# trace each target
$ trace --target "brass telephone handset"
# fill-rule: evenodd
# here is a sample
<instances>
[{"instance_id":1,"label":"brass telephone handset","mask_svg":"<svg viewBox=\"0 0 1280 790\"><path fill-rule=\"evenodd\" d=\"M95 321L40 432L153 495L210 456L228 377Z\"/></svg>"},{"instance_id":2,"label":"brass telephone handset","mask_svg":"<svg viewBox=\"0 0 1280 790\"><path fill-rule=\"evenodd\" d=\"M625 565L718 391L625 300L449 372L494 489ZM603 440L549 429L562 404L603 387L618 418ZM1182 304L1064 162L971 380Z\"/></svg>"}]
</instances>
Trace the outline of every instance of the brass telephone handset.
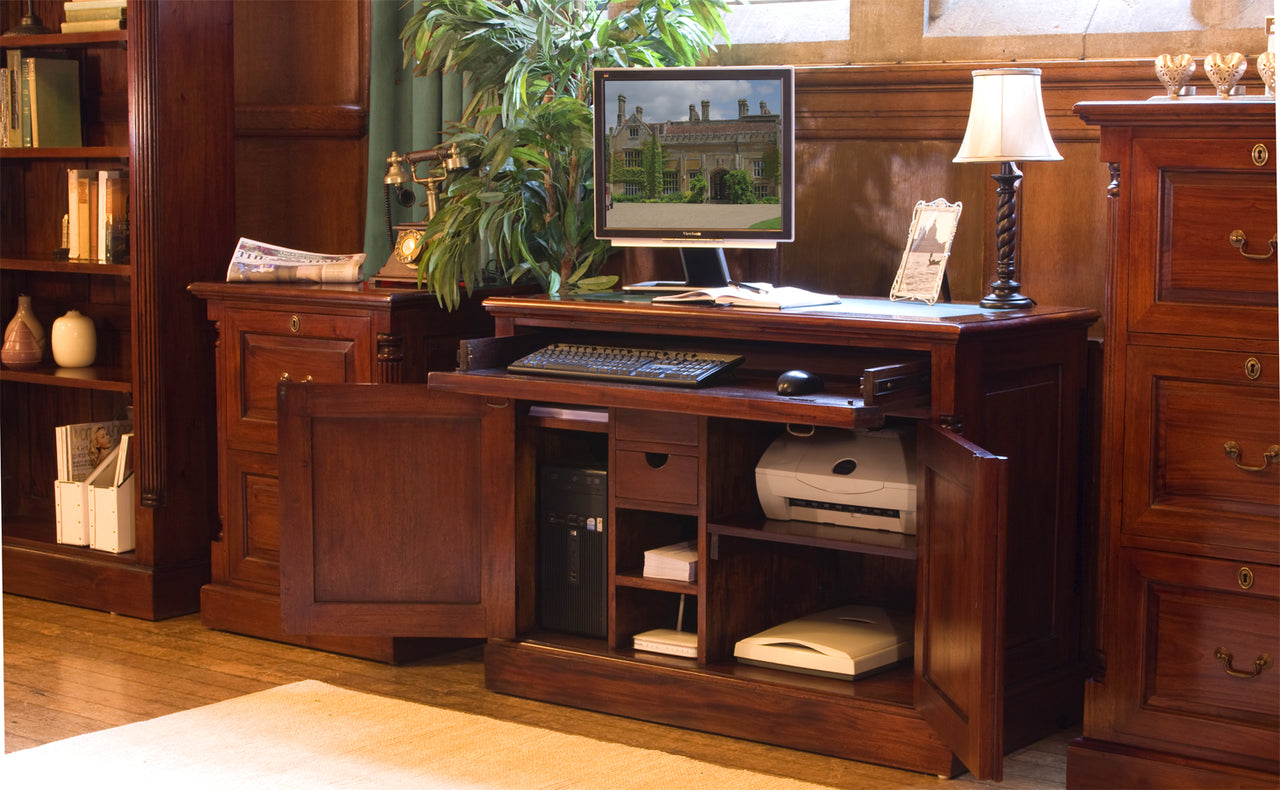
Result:
<instances>
[{"instance_id":1,"label":"brass telephone handset","mask_svg":"<svg viewBox=\"0 0 1280 790\"><path fill-rule=\"evenodd\" d=\"M409 152L403 155L393 150L386 160L387 170L383 180L386 193L388 238L392 246L392 254L375 279L386 280L417 281L417 259L421 251L426 223L434 216L438 208L438 195L440 186L450 174L467 169L470 163L458 152L456 145L450 145L447 150L440 147ZM408 208L416 198L412 188L406 185L411 181L424 187L426 196L420 205L428 208L424 220L392 226L390 216L390 196L394 191L398 203ZM426 175L419 175L419 164L433 163Z\"/></svg>"}]
</instances>

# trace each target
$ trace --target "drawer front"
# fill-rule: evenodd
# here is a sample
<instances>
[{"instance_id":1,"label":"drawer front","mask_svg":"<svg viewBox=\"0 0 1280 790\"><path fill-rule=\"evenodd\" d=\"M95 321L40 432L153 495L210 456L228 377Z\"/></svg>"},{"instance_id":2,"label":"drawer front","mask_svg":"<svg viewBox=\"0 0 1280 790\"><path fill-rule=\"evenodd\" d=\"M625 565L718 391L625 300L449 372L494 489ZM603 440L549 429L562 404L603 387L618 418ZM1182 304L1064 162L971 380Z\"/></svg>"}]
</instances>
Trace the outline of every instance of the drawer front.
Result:
<instances>
[{"instance_id":1,"label":"drawer front","mask_svg":"<svg viewBox=\"0 0 1280 790\"><path fill-rule=\"evenodd\" d=\"M696 506L698 502L699 472L698 457L665 453L620 450L615 453L613 471L614 491L617 498L658 504L672 504Z\"/></svg>"},{"instance_id":2,"label":"drawer front","mask_svg":"<svg viewBox=\"0 0 1280 790\"><path fill-rule=\"evenodd\" d=\"M371 326L368 318L250 311L229 312L223 328L223 342L234 346L227 349L229 373L225 378L226 439L231 447L275 453L277 387L282 380L334 383L371 381L373 368Z\"/></svg>"},{"instance_id":3,"label":"drawer front","mask_svg":"<svg viewBox=\"0 0 1280 790\"><path fill-rule=\"evenodd\" d=\"M222 569L223 580L235 586L253 586L272 592L279 590L279 487L275 455L232 451L226 454L225 473L228 484L227 510L222 537L226 568Z\"/></svg>"},{"instance_id":4,"label":"drawer front","mask_svg":"<svg viewBox=\"0 0 1280 790\"><path fill-rule=\"evenodd\" d=\"M1139 140L1134 144L1129 273L1129 327L1134 331L1250 338L1274 336L1277 315L1276 190L1274 135L1268 140ZM1263 165L1255 164L1254 146L1262 146Z\"/></svg>"},{"instance_id":5,"label":"drawer front","mask_svg":"<svg viewBox=\"0 0 1280 790\"><path fill-rule=\"evenodd\" d=\"M1261 770L1277 770L1277 735L1280 723L1280 569L1269 565L1245 564L1153 552L1129 551L1122 556L1117 600L1118 634L1124 635L1108 658L1106 685L1112 690L1129 689L1119 701L1121 715L1115 720L1127 741L1171 752L1212 759L1223 754L1239 755L1242 763Z\"/></svg>"},{"instance_id":6,"label":"drawer front","mask_svg":"<svg viewBox=\"0 0 1280 790\"><path fill-rule=\"evenodd\" d=\"M619 441L682 445L696 447L699 442L699 417L693 414L617 409L614 414L614 435Z\"/></svg>"},{"instance_id":7,"label":"drawer front","mask_svg":"<svg viewBox=\"0 0 1280 790\"><path fill-rule=\"evenodd\" d=\"M1280 454L1280 358L1275 355L1132 346L1128 349L1128 386L1126 395L1123 532L1127 535L1192 542L1218 548L1216 554L1240 549L1280 551L1280 458L1267 453Z\"/></svg>"}]
</instances>

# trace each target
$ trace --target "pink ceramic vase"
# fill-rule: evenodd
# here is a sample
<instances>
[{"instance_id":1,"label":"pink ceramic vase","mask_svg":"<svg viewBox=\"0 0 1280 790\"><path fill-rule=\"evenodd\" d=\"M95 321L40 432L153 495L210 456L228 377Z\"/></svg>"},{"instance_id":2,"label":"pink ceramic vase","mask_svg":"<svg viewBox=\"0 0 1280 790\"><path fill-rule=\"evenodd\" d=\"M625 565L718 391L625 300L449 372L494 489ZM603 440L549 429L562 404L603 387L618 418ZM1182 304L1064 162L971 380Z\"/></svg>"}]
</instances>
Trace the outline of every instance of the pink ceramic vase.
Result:
<instances>
[{"instance_id":1,"label":"pink ceramic vase","mask_svg":"<svg viewBox=\"0 0 1280 790\"><path fill-rule=\"evenodd\" d=\"M0 363L10 368L21 369L35 366L42 360L45 346L45 334L43 328L36 318L31 308L31 298L21 294L18 298L18 309L5 329L3 344L0 348Z\"/></svg>"}]
</instances>

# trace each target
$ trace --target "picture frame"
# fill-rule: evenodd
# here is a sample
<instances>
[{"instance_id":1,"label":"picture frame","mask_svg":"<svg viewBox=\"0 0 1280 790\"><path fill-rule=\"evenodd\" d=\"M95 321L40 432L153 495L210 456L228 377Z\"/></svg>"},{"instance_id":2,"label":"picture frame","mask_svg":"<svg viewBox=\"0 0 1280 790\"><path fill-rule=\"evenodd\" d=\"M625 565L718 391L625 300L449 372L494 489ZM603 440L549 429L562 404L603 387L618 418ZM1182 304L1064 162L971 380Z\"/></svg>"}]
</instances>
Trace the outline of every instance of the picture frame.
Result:
<instances>
[{"instance_id":1,"label":"picture frame","mask_svg":"<svg viewBox=\"0 0 1280 790\"><path fill-rule=\"evenodd\" d=\"M951 203L941 198L930 202L918 201L914 208L906 246L890 294L892 301L914 299L932 305L937 301L944 284L946 264L962 210L962 202Z\"/></svg>"}]
</instances>

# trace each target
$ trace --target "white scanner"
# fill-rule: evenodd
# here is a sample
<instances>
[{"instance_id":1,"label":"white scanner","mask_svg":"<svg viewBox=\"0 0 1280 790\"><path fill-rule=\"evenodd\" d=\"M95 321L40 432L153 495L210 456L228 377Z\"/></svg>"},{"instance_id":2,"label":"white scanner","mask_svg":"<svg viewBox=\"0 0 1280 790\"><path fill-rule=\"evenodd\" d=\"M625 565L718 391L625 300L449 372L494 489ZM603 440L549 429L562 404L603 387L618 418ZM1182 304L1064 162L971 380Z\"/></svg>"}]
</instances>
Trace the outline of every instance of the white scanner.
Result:
<instances>
[{"instance_id":1,"label":"white scanner","mask_svg":"<svg viewBox=\"0 0 1280 790\"><path fill-rule=\"evenodd\" d=\"M891 610L873 606L850 605L824 611L781 624L736 642L734 654L739 661L760 666L845 679L852 679L913 656L913 615L909 612Z\"/></svg>"},{"instance_id":2,"label":"white scanner","mask_svg":"<svg viewBox=\"0 0 1280 790\"><path fill-rule=\"evenodd\" d=\"M916 499L914 434L908 429L859 430L817 429L810 435L782 434L765 452L755 468L757 493L767 519L797 520L909 534L916 534Z\"/></svg>"}]
</instances>

